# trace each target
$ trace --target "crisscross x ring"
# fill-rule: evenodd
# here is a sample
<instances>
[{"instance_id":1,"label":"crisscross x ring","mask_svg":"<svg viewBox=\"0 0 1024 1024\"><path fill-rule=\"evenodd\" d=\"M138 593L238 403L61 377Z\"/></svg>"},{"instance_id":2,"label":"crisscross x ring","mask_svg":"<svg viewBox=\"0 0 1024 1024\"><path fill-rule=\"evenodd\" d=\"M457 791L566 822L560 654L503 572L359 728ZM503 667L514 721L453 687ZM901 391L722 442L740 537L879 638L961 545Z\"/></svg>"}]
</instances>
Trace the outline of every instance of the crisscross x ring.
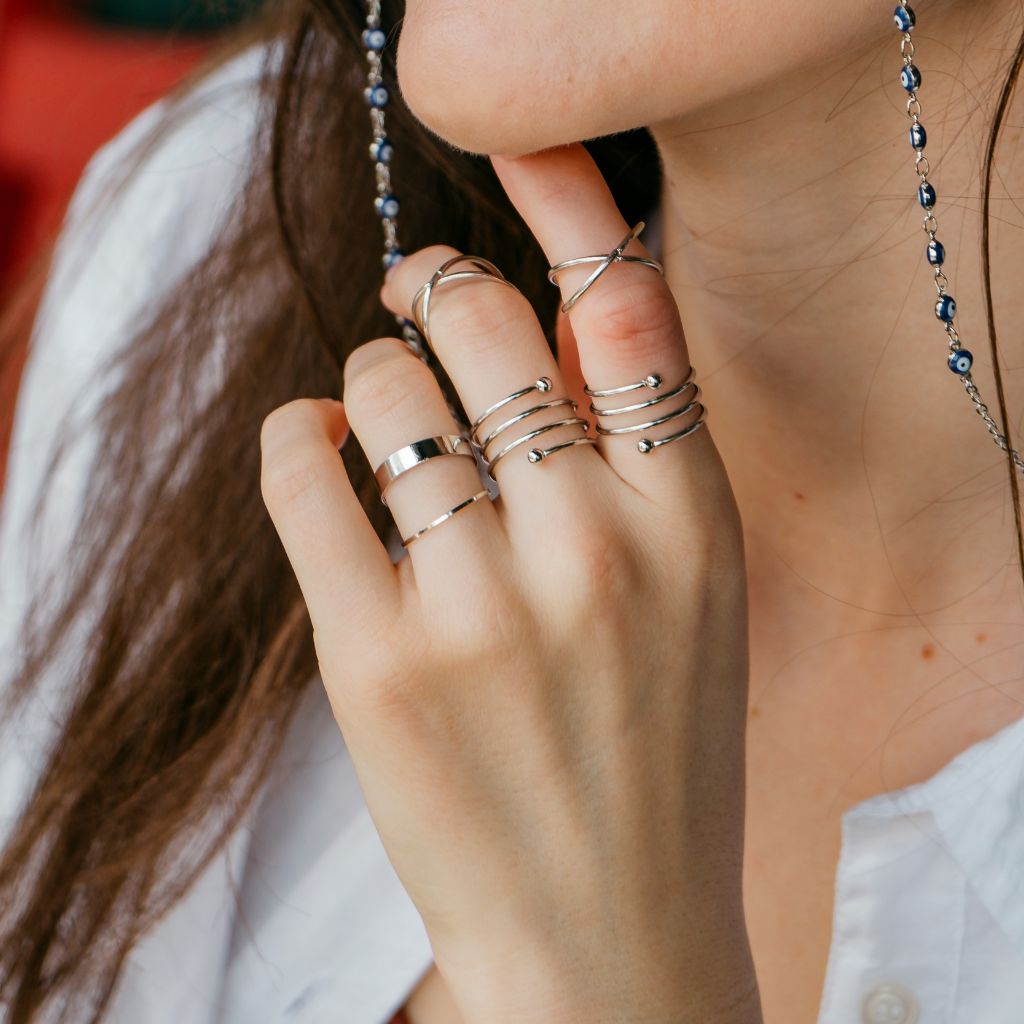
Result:
<instances>
[{"instance_id":1,"label":"crisscross x ring","mask_svg":"<svg viewBox=\"0 0 1024 1024\"><path fill-rule=\"evenodd\" d=\"M632 240L636 238L645 227L645 221L641 220L636 224L622 241L609 254L579 257L563 261L550 267L547 275L550 282L557 285L557 276L561 271L574 266L595 263L600 264L577 290L561 306L562 312L568 312L583 295L614 262L639 263L654 269L664 276L664 268L660 262L652 258L644 256L625 255L623 251Z\"/></svg>"},{"instance_id":2,"label":"crisscross x ring","mask_svg":"<svg viewBox=\"0 0 1024 1024\"><path fill-rule=\"evenodd\" d=\"M447 260L438 267L429 280L419 288L413 298L411 307L414 323L428 344L432 346L429 330L429 320L431 299L434 289L446 283L469 279L487 279L496 281L513 288L514 284L506 279L498 267L483 257L460 254ZM479 269L450 272L449 268L463 262L474 264Z\"/></svg>"}]
</instances>

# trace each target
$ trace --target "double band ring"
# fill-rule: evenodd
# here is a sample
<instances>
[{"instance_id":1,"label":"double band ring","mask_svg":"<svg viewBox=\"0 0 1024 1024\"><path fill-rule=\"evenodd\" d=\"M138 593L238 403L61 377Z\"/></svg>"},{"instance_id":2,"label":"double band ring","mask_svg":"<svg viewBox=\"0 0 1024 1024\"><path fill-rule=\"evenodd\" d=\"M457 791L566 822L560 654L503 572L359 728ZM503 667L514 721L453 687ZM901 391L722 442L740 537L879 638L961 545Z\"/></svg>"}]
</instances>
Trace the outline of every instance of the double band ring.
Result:
<instances>
[{"instance_id":1,"label":"double band ring","mask_svg":"<svg viewBox=\"0 0 1024 1024\"><path fill-rule=\"evenodd\" d=\"M547 275L550 282L557 285L557 277L560 272L568 268L580 265L595 263L600 264L574 293L561 306L562 312L567 312L576 304L586 291L590 289L601 275L615 262L639 263L654 269L664 277L664 266L655 259L643 256L625 255L623 251L631 241L637 237L646 225L643 219L636 224L622 241L609 254L580 257L563 261L550 267Z\"/></svg>"},{"instance_id":2,"label":"double band ring","mask_svg":"<svg viewBox=\"0 0 1024 1024\"><path fill-rule=\"evenodd\" d=\"M411 306L414 324L427 342L432 347L429 329L429 320L431 300L434 289L444 284L465 280L481 280L496 281L514 289L514 284L506 279L498 267L491 262L481 257L460 254L445 261L415 293ZM450 272L449 268L463 262L474 264L479 269Z\"/></svg>"}]
</instances>

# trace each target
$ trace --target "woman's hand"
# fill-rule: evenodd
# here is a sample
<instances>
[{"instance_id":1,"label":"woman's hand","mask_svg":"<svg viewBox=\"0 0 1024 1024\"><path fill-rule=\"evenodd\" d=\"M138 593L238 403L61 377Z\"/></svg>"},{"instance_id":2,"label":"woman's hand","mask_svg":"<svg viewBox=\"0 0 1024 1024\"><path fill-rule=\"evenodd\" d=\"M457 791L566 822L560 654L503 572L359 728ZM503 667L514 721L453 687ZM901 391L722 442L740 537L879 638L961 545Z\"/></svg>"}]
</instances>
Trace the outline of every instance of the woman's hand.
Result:
<instances>
[{"instance_id":1,"label":"woman's hand","mask_svg":"<svg viewBox=\"0 0 1024 1024\"><path fill-rule=\"evenodd\" d=\"M469 1024L756 1022L761 1019L741 895L747 659L746 583L741 525L728 479L707 426L643 455L636 447L639 436L666 436L697 417L695 412L646 432L601 437L599 446L578 443L532 465L522 445L495 465L501 498L477 501L409 545L409 556L393 566L353 493L337 451L349 423L373 466L414 440L457 431L433 376L400 340L383 337L358 348L345 365L344 402L297 400L273 412L263 427L263 494L308 602L323 681L387 853L424 920L440 972ZM579 391L554 361L529 302L515 289L476 280L436 290L431 301L431 341L471 417L545 375L554 383L545 400ZM568 314L583 375L592 388L610 388L661 373L665 390L684 380L690 367L677 307L663 278L647 266L619 262L608 269ZM552 262L610 251L629 231L586 149L578 145L493 163L506 189ZM404 538L482 487L473 459L446 456L396 477L387 498ZM413 294L454 251L437 245L407 256L392 272L382 294L388 308L410 317ZM558 282L566 299L595 268L588 264L563 271ZM691 397L614 419L638 424ZM536 401L525 398L486 421L487 429ZM595 402L604 408L650 397L646 390ZM501 436L512 439L545 420L537 413ZM545 445L580 433L563 426L540 436ZM573 415L565 406L547 410L547 422Z\"/></svg>"}]
</instances>

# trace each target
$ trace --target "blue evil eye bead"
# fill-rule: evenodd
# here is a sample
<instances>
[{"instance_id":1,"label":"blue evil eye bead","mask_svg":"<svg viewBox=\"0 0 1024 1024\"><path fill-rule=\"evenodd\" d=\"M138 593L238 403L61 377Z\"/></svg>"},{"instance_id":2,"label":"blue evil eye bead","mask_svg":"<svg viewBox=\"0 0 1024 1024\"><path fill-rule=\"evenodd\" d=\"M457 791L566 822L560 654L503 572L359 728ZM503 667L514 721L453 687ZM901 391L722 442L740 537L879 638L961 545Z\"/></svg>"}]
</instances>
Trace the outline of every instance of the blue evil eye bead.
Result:
<instances>
[{"instance_id":1,"label":"blue evil eye bead","mask_svg":"<svg viewBox=\"0 0 1024 1024\"><path fill-rule=\"evenodd\" d=\"M418 329L415 325L414 321L407 319L402 319L402 336L408 342L415 344L422 345L422 340L421 335Z\"/></svg>"},{"instance_id":2,"label":"blue evil eye bead","mask_svg":"<svg viewBox=\"0 0 1024 1024\"><path fill-rule=\"evenodd\" d=\"M386 164L390 164L394 156L394 149L392 143L385 137L371 143L370 148L370 156L374 161Z\"/></svg>"},{"instance_id":3,"label":"blue evil eye bead","mask_svg":"<svg viewBox=\"0 0 1024 1024\"><path fill-rule=\"evenodd\" d=\"M931 209L936 204L936 191L930 182L923 182L918 189L918 196L921 206L926 209Z\"/></svg>"},{"instance_id":4,"label":"blue evil eye bead","mask_svg":"<svg viewBox=\"0 0 1024 1024\"><path fill-rule=\"evenodd\" d=\"M365 29L362 34L362 43L365 48L370 50L379 51L383 49L387 41L386 33L381 28L373 28L371 29Z\"/></svg>"},{"instance_id":5,"label":"blue evil eye bead","mask_svg":"<svg viewBox=\"0 0 1024 1024\"><path fill-rule=\"evenodd\" d=\"M956 308L956 304L952 296L944 295L937 300L935 308L936 316L941 320L945 322L950 322L954 319Z\"/></svg>"},{"instance_id":6,"label":"blue evil eye bead","mask_svg":"<svg viewBox=\"0 0 1024 1024\"><path fill-rule=\"evenodd\" d=\"M396 217L399 211L399 202L397 198L394 194L389 194L382 196L378 196L374 201L375 208L381 217L393 218Z\"/></svg>"},{"instance_id":7,"label":"blue evil eye bead","mask_svg":"<svg viewBox=\"0 0 1024 1024\"><path fill-rule=\"evenodd\" d=\"M942 243L935 239L929 242L927 249L927 258L929 263L933 266L941 266L945 260L945 249Z\"/></svg>"},{"instance_id":8,"label":"blue evil eye bead","mask_svg":"<svg viewBox=\"0 0 1024 1024\"><path fill-rule=\"evenodd\" d=\"M911 125L909 132L910 144L916 150L924 150L927 140L927 134L924 126L919 123L915 123Z\"/></svg>"},{"instance_id":9,"label":"blue evil eye bead","mask_svg":"<svg viewBox=\"0 0 1024 1024\"><path fill-rule=\"evenodd\" d=\"M903 32L908 32L912 30L916 22L916 17L912 8L907 4L900 4L895 8L894 15L894 19L897 29Z\"/></svg>"},{"instance_id":10,"label":"blue evil eye bead","mask_svg":"<svg viewBox=\"0 0 1024 1024\"><path fill-rule=\"evenodd\" d=\"M378 109L386 106L389 98L388 90L382 85L377 85L372 87L367 87L364 91L364 96L367 102L370 106Z\"/></svg>"},{"instance_id":11,"label":"blue evil eye bead","mask_svg":"<svg viewBox=\"0 0 1024 1024\"><path fill-rule=\"evenodd\" d=\"M382 259L382 263L385 270L389 269L401 261L405 254L401 249L395 248L385 253Z\"/></svg>"},{"instance_id":12,"label":"blue evil eye bead","mask_svg":"<svg viewBox=\"0 0 1024 1024\"><path fill-rule=\"evenodd\" d=\"M973 362L973 354L968 350L962 348L957 351L951 352L948 359L948 364L951 371L959 375L966 375L971 369Z\"/></svg>"},{"instance_id":13,"label":"blue evil eye bead","mask_svg":"<svg viewBox=\"0 0 1024 1024\"><path fill-rule=\"evenodd\" d=\"M900 81L905 90L912 92L916 90L921 84L921 74L914 64L905 64L900 73Z\"/></svg>"}]
</instances>

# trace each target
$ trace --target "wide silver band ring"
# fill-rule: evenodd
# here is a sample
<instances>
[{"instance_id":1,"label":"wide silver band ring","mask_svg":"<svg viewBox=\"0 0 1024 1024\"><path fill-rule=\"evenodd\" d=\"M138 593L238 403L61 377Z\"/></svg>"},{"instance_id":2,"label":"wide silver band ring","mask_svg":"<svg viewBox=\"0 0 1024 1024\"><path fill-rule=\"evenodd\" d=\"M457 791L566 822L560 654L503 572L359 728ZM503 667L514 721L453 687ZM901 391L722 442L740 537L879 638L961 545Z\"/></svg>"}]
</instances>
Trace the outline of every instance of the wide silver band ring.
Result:
<instances>
[{"instance_id":1,"label":"wide silver band ring","mask_svg":"<svg viewBox=\"0 0 1024 1024\"><path fill-rule=\"evenodd\" d=\"M700 386L694 381L695 369L691 363L686 379L670 390L651 399L614 408L600 408L591 403L590 410L598 416L597 432L601 435L609 436L649 430L686 414L697 406L701 410L696 420L681 430L659 439L642 436L637 443L637 450L644 455L657 448L690 435L701 427L707 416L707 409L698 399L702 392ZM682 394L686 389L692 389L691 399L681 406L662 416L643 422L621 427L605 427L601 422L601 418L645 409ZM664 380L659 373L653 373L636 382L607 389L593 389L585 384L584 390L586 394L597 397L624 394L642 389L659 390Z\"/></svg>"},{"instance_id":2,"label":"wide silver band ring","mask_svg":"<svg viewBox=\"0 0 1024 1024\"><path fill-rule=\"evenodd\" d=\"M557 275L563 270L575 266L593 263L600 264L597 268L575 292L561 306L562 312L568 312L593 285L602 274L615 262L639 263L652 268L664 277L664 269L662 264L653 258L642 256L625 255L623 251L630 242L638 236L645 226L645 221L641 220L634 226L626 237L608 254L580 257L563 261L550 267L547 274L550 283L557 285Z\"/></svg>"},{"instance_id":3,"label":"wide silver band ring","mask_svg":"<svg viewBox=\"0 0 1024 1024\"><path fill-rule=\"evenodd\" d=\"M452 433L425 438L405 445L387 457L377 468L374 473L377 484L380 489L380 497L383 504L387 505L386 492L391 483L400 475L433 458L454 455L475 458L470 439Z\"/></svg>"},{"instance_id":4,"label":"wide silver band ring","mask_svg":"<svg viewBox=\"0 0 1024 1024\"><path fill-rule=\"evenodd\" d=\"M484 489L466 499L433 520L425 526L408 537L401 540L401 544L403 548L408 546L431 530L455 516L459 512L478 501L491 496L489 490Z\"/></svg>"},{"instance_id":5,"label":"wide silver band ring","mask_svg":"<svg viewBox=\"0 0 1024 1024\"><path fill-rule=\"evenodd\" d=\"M445 261L417 291L413 298L411 306L413 322L429 345L433 348L429 327L431 299L434 289L446 283L468 280L481 280L496 281L515 289L515 285L506 279L498 267L490 261L478 256L460 254ZM478 270L449 272L449 268L461 262L468 262L476 266Z\"/></svg>"}]
</instances>

